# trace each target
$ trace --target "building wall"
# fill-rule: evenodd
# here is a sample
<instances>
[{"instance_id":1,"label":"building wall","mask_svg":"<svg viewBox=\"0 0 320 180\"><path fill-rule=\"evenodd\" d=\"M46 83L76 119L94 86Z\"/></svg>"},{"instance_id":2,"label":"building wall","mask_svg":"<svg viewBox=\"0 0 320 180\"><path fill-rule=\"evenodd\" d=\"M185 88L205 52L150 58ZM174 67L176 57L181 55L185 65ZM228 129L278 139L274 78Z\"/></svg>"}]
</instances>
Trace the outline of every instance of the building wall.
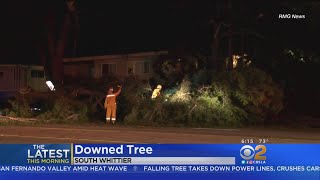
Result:
<instances>
[{"instance_id":1,"label":"building wall","mask_svg":"<svg viewBox=\"0 0 320 180\"><path fill-rule=\"evenodd\" d=\"M125 64L126 58L121 56L116 56L118 57L112 57L103 59L95 60L94 61L95 66L94 72L95 70L95 78L101 78L105 75L107 75L108 74L103 74L103 70L104 66L108 65L112 66L116 66L114 68L110 68L114 71L109 73L111 74L121 78L125 76L124 72L125 66L124 68Z\"/></svg>"},{"instance_id":2,"label":"building wall","mask_svg":"<svg viewBox=\"0 0 320 180\"><path fill-rule=\"evenodd\" d=\"M65 76L74 78L81 77L87 77L90 73L92 77L98 79L102 78L108 75L113 75L119 78L124 78L128 76L133 76L139 79L148 79L153 76L152 62L156 59L159 55L168 52L145 52L147 53L142 53L119 55L114 55L98 56L88 57L72 58L64 59L64 64ZM88 65L89 61L93 64Z\"/></svg>"},{"instance_id":3,"label":"building wall","mask_svg":"<svg viewBox=\"0 0 320 180\"><path fill-rule=\"evenodd\" d=\"M95 73L96 71L95 77L98 78L102 78L102 77L107 74L103 74L103 66L108 65L115 66L115 72L110 73L120 78L124 78L131 75L135 76L140 79L147 79L151 77L153 72L152 70L151 63L152 65L152 60L142 56L140 57L123 57L111 59L99 60L95 62ZM148 73L144 73L144 67L142 67L145 62L148 62L149 64L148 68L149 72Z\"/></svg>"},{"instance_id":4,"label":"building wall","mask_svg":"<svg viewBox=\"0 0 320 180\"><path fill-rule=\"evenodd\" d=\"M1 65L0 68L0 91L16 91L18 90L26 85L26 69L20 66L16 65Z\"/></svg>"},{"instance_id":5,"label":"building wall","mask_svg":"<svg viewBox=\"0 0 320 180\"><path fill-rule=\"evenodd\" d=\"M0 91L11 92L16 92L23 88L27 86L31 87L34 91L39 92L44 92L48 90L48 88L46 84L46 79L44 75L44 68L40 66L31 66L11 65L0 65Z\"/></svg>"},{"instance_id":6,"label":"building wall","mask_svg":"<svg viewBox=\"0 0 320 180\"><path fill-rule=\"evenodd\" d=\"M133 74L140 79L148 79L153 76L154 70L153 72L152 65L153 62L156 58L156 56L136 56L132 57L129 57L127 63L127 70L126 74L129 75L128 69L130 66L133 67L134 70Z\"/></svg>"},{"instance_id":7,"label":"building wall","mask_svg":"<svg viewBox=\"0 0 320 180\"><path fill-rule=\"evenodd\" d=\"M93 63L76 63L78 64L72 63L74 64L65 64L64 67L64 73L66 77L71 78L81 78L88 79L94 77L94 73L93 72L94 68Z\"/></svg>"}]
</instances>

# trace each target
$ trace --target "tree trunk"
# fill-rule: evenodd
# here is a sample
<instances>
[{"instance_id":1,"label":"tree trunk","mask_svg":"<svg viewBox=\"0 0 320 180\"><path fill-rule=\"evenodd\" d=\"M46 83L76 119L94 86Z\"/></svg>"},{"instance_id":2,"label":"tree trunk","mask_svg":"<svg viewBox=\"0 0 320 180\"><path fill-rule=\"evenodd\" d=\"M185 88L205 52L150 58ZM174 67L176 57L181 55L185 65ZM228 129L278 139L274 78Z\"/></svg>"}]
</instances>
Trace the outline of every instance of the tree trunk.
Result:
<instances>
[{"instance_id":1,"label":"tree trunk","mask_svg":"<svg viewBox=\"0 0 320 180\"><path fill-rule=\"evenodd\" d=\"M70 14L66 14L64 18L64 21L59 34L60 34L60 36L56 43L55 52L55 53L53 57L53 80L60 85L64 84L63 83L64 75L64 69L63 62L64 52L66 44L68 31L70 26Z\"/></svg>"},{"instance_id":2,"label":"tree trunk","mask_svg":"<svg viewBox=\"0 0 320 180\"><path fill-rule=\"evenodd\" d=\"M227 70L231 70L233 67L233 58L232 60L233 52L233 35L232 37L233 31L233 19L232 4L232 0L228 0L228 22L231 26L229 27L228 34L228 55L229 61L227 65Z\"/></svg>"},{"instance_id":3,"label":"tree trunk","mask_svg":"<svg viewBox=\"0 0 320 180\"><path fill-rule=\"evenodd\" d=\"M219 32L217 31L219 31L219 27L218 23L214 22L213 29L213 34L212 51L212 59L210 63L208 63L209 65L209 69L212 69L217 70L218 68L218 60L219 40L218 36Z\"/></svg>"},{"instance_id":4,"label":"tree trunk","mask_svg":"<svg viewBox=\"0 0 320 180\"><path fill-rule=\"evenodd\" d=\"M58 87L62 85L64 78L63 64L63 60L65 49L67 39L67 35L69 31L71 23L71 14L67 11L63 16L62 25L59 25L61 20L57 17L61 16L55 11L59 12L60 11L54 8L62 8L62 6L48 6L47 13L44 20L45 24L46 38L44 44L44 48L39 46L40 53L40 57L45 68L47 79L53 82L54 85Z\"/></svg>"}]
</instances>

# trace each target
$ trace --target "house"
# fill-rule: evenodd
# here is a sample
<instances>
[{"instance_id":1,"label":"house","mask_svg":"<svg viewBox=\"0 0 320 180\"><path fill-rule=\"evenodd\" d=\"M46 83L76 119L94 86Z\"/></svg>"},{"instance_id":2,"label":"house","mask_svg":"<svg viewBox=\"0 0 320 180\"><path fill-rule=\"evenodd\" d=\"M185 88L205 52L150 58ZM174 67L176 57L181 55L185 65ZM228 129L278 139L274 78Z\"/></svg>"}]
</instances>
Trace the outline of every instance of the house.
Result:
<instances>
[{"instance_id":1,"label":"house","mask_svg":"<svg viewBox=\"0 0 320 180\"><path fill-rule=\"evenodd\" d=\"M45 92L49 89L46 85L46 80L44 70L45 69L41 66L30 66L22 65L9 64L5 65L0 65L0 92L2 97L0 97L1 98L5 98L2 96L10 96L18 92L22 89L26 87L30 87L33 90L37 92Z\"/></svg>"},{"instance_id":2,"label":"house","mask_svg":"<svg viewBox=\"0 0 320 180\"><path fill-rule=\"evenodd\" d=\"M64 73L66 79L73 79L77 78L86 79L98 79L111 75L122 79L126 77L131 75L139 79L144 80L148 79L153 76L152 62L161 55L169 53L166 51L159 51L155 52L146 52L126 54L109 55L99 56L80 57L72 58L64 58Z\"/></svg>"}]
</instances>

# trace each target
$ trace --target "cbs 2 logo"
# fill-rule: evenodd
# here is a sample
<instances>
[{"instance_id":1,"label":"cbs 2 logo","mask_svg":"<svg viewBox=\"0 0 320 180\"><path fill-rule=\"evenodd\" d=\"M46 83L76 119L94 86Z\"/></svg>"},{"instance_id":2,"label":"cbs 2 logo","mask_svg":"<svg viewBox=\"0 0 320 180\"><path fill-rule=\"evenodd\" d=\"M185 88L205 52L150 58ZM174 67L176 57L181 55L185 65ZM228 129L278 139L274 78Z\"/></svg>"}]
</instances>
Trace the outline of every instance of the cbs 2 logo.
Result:
<instances>
[{"instance_id":1,"label":"cbs 2 logo","mask_svg":"<svg viewBox=\"0 0 320 180\"><path fill-rule=\"evenodd\" d=\"M267 157L266 156L262 156L267 152L267 149L265 145L257 145L254 149L253 147L249 145L244 145L240 150L240 156L245 160L252 160L250 159L259 160L266 160Z\"/></svg>"}]
</instances>

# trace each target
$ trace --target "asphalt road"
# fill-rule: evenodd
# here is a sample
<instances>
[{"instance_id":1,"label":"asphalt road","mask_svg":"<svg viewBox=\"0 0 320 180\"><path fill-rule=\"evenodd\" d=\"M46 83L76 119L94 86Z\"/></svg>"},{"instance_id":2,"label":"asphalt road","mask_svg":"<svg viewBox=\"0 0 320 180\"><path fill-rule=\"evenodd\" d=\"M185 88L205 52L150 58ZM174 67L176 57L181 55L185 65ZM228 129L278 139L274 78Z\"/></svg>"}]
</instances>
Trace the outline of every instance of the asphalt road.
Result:
<instances>
[{"instance_id":1,"label":"asphalt road","mask_svg":"<svg viewBox=\"0 0 320 180\"><path fill-rule=\"evenodd\" d=\"M188 129L176 128L140 128L113 126L69 126L51 125L49 126L0 126L0 143L112 143L120 144L147 143L157 144L174 143L209 143L214 144L241 143L241 139L251 139L256 143L263 143L261 141L268 143L320 143L320 132L317 130L291 130L249 129L200 129L192 128Z\"/></svg>"}]
</instances>

